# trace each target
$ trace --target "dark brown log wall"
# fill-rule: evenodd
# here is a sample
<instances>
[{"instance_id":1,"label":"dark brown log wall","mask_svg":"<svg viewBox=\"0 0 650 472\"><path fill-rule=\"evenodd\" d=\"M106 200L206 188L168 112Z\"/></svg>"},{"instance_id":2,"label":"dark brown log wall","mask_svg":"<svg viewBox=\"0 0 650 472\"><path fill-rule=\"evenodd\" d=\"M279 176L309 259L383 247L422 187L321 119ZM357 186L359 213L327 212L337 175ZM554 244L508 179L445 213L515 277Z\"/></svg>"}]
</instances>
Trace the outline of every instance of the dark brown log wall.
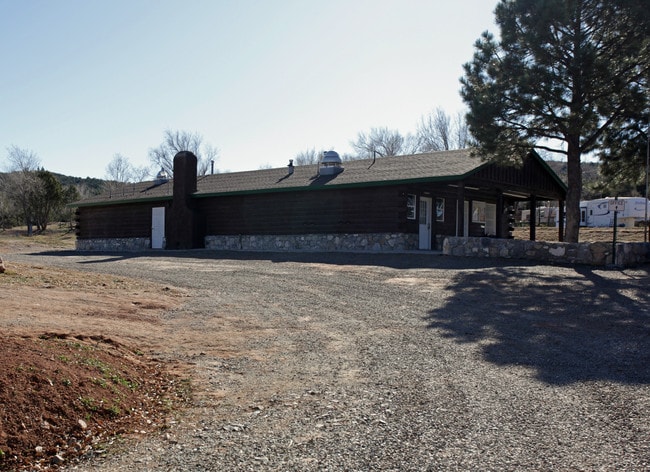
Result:
<instances>
[{"instance_id":1,"label":"dark brown log wall","mask_svg":"<svg viewBox=\"0 0 650 472\"><path fill-rule=\"evenodd\" d=\"M82 207L78 208L77 237L81 239L149 237L151 237L152 207L168 206L168 203L141 203L139 204L131 204L91 207Z\"/></svg>"},{"instance_id":2,"label":"dark brown log wall","mask_svg":"<svg viewBox=\"0 0 650 472\"><path fill-rule=\"evenodd\" d=\"M406 220L406 193L395 187L376 187L344 190L338 189L219 197L198 199L198 209L205 219L205 235L246 234L280 234L405 232L409 229Z\"/></svg>"},{"instance_id":3,"label":"dark brown log wall","mask_svg":"<svg viewBox=\"0 0 650 472\"><path fill-rule=\"evenodd\" d=\"M432 197L434 204L432 227L433 235L456 235L456 214L458 207L462 212L462 204L457 206L459 192L458 186L445 183L390 186L269 193L193 198L193 205L196 217L196 235L199 240L208 235L259 234L356 233L417 233L419 228L419 203L416 207L416 220L407 219L407 194L422 196ZM185 226L173 220L170 201L79 208L78 235L79 239L146 237L151 237L151 208L162 206L166 207L166 220L167 234L175 227L179 230ZM435 198L445 198L444 221L435 221ZM466 189L464 198L471 201L476 199L494 203L496 198L489 198L487 194L476 195ZM470 221L470 236L482 236L481 225Z\"/></svg>"}]
</instances>

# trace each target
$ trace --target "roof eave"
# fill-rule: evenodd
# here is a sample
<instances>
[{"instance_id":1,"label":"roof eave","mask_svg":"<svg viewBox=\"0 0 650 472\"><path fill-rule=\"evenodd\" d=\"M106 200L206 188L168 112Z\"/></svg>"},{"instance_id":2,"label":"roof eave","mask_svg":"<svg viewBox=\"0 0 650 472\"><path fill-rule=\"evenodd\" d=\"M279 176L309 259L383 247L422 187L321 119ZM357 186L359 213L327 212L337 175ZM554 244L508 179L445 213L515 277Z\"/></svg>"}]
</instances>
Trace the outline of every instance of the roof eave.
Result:
<instances>
[{"instance_id":1,"label":"roof eave","mask_svg":"<svg viewBox=\"0 0 650 472\"><path fill-rule=\"evenodd\" d=\"M160 201L170 201L174 198L171 196L163 196L159 197L152 197L138 198L124 199L110 200L92 201L88 202L82 201L72 203L67 205L67 207L93 207L102 206L119 205L135 203L146 203Z\"/></svg>"}]
</instances>

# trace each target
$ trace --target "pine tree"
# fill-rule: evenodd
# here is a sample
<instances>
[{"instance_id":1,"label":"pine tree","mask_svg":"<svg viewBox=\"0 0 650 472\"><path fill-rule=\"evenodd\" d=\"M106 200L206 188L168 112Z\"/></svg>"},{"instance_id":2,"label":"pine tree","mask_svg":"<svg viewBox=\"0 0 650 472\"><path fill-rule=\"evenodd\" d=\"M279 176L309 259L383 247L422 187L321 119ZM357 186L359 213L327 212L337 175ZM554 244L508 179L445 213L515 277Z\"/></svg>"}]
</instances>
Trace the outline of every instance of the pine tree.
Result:
<instances>
[{"instance_id":1,"label":"pine tree","mask_svg":"<svg viewBox=\"0 0 650 472\"><path fill-rule=\"evenodd\" d=\"M581 162L583 156L598 150L607 130L622 125L629 117L638 115L648 107L648 75L650 71L650 16L641 2L629 0L502 0L495 9L496 22L500 29L500 40L486 31L475 44L475 53L472 61L464 65L465 74L462 80L462 96L469 108L467 118L471 133L479 145L479 154L488 159L516 163L533 148L564 154L567 160L568 177L566 241L577 242L579 235L579 206L582 183Z\"/></svg>"}]
</instances>

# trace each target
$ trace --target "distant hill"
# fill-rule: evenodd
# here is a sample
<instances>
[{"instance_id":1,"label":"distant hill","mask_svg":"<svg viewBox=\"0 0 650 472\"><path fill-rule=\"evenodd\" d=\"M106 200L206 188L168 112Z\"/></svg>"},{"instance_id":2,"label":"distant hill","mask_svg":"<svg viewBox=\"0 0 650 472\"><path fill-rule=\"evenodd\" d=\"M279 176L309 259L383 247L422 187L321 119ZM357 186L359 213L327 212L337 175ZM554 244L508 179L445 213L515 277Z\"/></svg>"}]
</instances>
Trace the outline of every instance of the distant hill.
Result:
<instances>
[{"instance_id":1,"label":"distant hill","mask_svg":"<svg viewBox=\"0 0 650 472\"><path fill-rule=\"evenodd\" d=\"M601 195L593 190L594 188L601 178L599 171L599 163L595 162L583 162L581 166L582 168L582 178L583 182L582 191L582 199L585 200L597 198L601 198ZM545 161L564 183L567 184L567 163L563 161L545 160Z\"/></svg>"},{"instance_id":2,"label":"distant hill","mask_svg":"<svg viewBox=\"0 0 650 472\"><path fill-rule=\"evenodd\" d=\"M59 181L64 186L72 185L77 187L82 195L97 195L103 191L106 181L101 179L86 177L87 178L74 177L56 173L52 173Z\"/></svg>"},{"instance_id":3,"label":"distant hill","mask_svg":"<svg viewBox=\"0 0 650 472\"><path fill-rule=\"evenodd\" d=\"M68 176L51 172L64 187L71 185L76 187L79 192L82 196L88 196L97 195L103 191L107 181L100 179L88 177L84 178ZM0 172L0 173L0 180L5 173Z\"/></svg>"}]
</instances>

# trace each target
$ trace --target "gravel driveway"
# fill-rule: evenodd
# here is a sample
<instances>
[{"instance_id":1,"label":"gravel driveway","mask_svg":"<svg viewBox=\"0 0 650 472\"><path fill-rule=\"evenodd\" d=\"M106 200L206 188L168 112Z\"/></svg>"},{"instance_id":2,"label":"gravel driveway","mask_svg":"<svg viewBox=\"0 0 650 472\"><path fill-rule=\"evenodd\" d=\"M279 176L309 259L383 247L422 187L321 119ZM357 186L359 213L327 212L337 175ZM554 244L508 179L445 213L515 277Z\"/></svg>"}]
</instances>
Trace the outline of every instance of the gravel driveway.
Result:
<instances>
[{"instance_id":1,"label":"gravel driveway","mask_svg":"<svg viewBox=\"0 0 650 472\"><path fill-rule=\"evenodd\" d=\"M513 261L476 260L424 255L215 253L194 251L118 255L65 253L15 256L26 261L147 278L187 289L190 295L182 308L162 314L162 322L169 333L170 347L155 354L163 359L191 363L197 390L194 403L168 431L127 444L122 452L77 465L72 470L126 471L371 470L650 470L650 268L620 271L534 265Z\"/></svg>"}]
</instances>

